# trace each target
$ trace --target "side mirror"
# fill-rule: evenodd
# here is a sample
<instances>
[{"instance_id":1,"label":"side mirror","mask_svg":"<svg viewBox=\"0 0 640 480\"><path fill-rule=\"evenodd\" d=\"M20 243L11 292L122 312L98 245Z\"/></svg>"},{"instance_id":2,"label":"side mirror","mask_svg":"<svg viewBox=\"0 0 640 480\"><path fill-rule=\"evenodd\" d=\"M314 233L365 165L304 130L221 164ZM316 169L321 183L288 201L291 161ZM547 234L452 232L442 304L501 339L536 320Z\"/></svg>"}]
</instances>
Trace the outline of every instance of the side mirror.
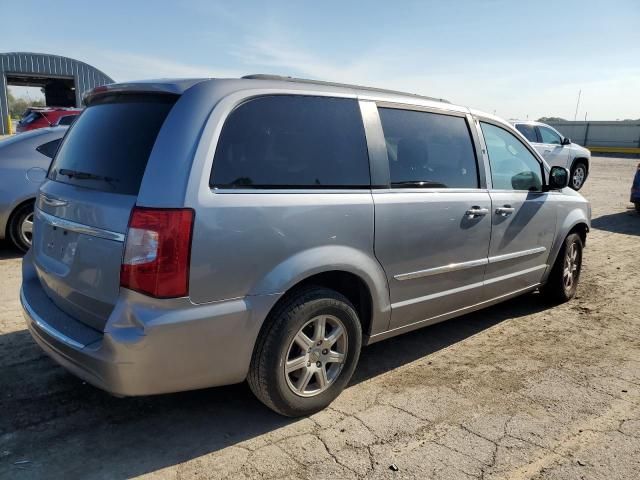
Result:
<instances>
[{"instance_id":1,"label":"side mirror","mask_svg":"<svg viewBox=\"0 0 640 480\"><path fill-rule=\"evenodd\" d=\"M570 174L568 169L558 166L553 166L550 171L549 176L549 180L548 184L545 189L545 191L554 190L559 190L564 188L568 186Z\"/></svg>"},{"instance_id":2,"label":"side mirror","mask_svg":"<svg viewBox=\"0 0 640 480\"><path fill-rule=\"evenodd\" d=\"M566 137L564 137L562 141L562 145L570 145L572 143L570 138Z\"/></svg>"}]
</instances>

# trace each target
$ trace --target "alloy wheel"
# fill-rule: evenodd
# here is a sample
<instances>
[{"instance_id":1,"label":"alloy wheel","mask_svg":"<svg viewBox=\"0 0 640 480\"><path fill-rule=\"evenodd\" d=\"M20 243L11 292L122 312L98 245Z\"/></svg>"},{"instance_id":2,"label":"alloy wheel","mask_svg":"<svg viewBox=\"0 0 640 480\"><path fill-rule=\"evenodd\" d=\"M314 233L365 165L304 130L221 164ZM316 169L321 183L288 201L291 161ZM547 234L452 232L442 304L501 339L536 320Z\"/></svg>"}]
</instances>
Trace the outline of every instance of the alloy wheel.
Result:
<instances>
[{"instance_id":1,"label":"alloy wheel","mask_svg":"<svg viewBox=\"0 0 640 480\"><path fill-rule=\"evenodd\" d=\"M581 165L579 165L575 168L574 173L572 179L572 185L575 190L580 189L583 184L585 180L586 176L586 172L585 168Z\"/></svg>"},{"instance_id":2,"label":"alloy wheel","mask_svg":"<svg viewBox=\"0 0 640 480\"><path fill-rule=\"evenodd\" d=\"M26 245L31 246L32 242L33 223L34 217L34 213L32 212L25 216L20 226L20 238Z\"/></svg>"},{"instance_id":3,"label":"alloy wheel","mask_svg":"<svg viewBox=\"0 0 640 480\"><path fill-rule=\"evenodd\" d=\"M308 321L295 335L288 348L284 366L284 371L288 386L297 395L304 397L309 397L317 395L327 390L340 375L346 359L348 342L347 331L341 320L332 315L319 315Z\"/></svg>"},{"instance_id":4,"label":"alloy wheel","mask_svg":"<svg viewBox=\"0 0 640 480\"><path fill-rule=\"evenodd\" d=\"M572 289L579 273L580 261L580 255L576 243L572 243L568 249L565 255L563 271L563 282L564 288L568 291Z\"/></svg>"}]
</instances>

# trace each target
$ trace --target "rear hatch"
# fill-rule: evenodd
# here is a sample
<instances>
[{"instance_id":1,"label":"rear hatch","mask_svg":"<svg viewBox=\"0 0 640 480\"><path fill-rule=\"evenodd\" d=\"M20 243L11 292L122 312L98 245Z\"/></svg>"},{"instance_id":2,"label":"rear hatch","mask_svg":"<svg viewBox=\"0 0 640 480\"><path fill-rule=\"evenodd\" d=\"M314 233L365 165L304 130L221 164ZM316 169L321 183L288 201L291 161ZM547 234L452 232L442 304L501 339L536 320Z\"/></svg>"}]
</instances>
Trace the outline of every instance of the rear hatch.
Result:
<instances>
[{"instance_id":1,"label":"rear hatch","mask_svg":"<svg viewBox=\"0 0 640 480\"><path fill-rule=\"evenodd\" d=\"M67 133L51 165L46 182L41 187L37 203L32 249L35 267L41 284L47 295L63 311L95 329L102 330L118 298L125 235L132 208L135 204L147 163L161 127L178 97L170 94L108 93L101 96L93 97L90 104Z\"/></svg>"},{"instance_id":2,"label":"rear hatch","mask_svg":"<svg viewBox=\"0 0 640 480\"><path fill-rule=\"evenodd\" d=\"M16 129L17 133L21 133L28 130L30 125L32 125L37 121L44 117L40 111L29 109L27 109L24 113L22 117L16 125Z\"/></svg>"}]
</instances>

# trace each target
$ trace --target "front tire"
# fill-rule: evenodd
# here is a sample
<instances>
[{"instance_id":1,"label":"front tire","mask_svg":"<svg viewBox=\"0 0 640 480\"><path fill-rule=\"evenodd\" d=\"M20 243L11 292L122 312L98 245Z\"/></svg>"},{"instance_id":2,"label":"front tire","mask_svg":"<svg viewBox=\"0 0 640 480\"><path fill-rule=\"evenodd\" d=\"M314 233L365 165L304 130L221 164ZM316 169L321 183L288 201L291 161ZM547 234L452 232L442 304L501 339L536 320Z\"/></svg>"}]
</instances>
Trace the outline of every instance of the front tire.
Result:
<instances>
[{"instance_id":1,"label":"front tire","mask_svg":"<svg viewBox=\"0 0 640 480\"><path fill-rule=\"evenodd\" d=\"M320 286L300 291L284 302L270 314L255 347L248 377L249 386L258 399L271 409L282 415L292 417L311 414L328 406L344 389L352 376L358 361L362 342L361 325L355 309L346 297L335 291Z\"/></svg>"},{"instance_id":2,"label":"front tire","mask_svg":"<svg viewBox=\"0 0 640 480\"><path fill-rule=\"evenodd\" d=\"M585 182L587 177L588 172L586 164L581 161L577 161L573 167L571 173L571 188L577 191L581 189Z\"/></svg>"},{"instance_id":3,"label":"front tire","mask_svg":"<svg viewBox=\"0 0 640 480\"><path fill-rule=\"evenodd\" d=\"M636 202L634 203L636 211L636 212L640 214L640 202Z\"/></svg>"},{"instance_id":4,"label":"front tire","mask_svg":"<svg viewBox=\"0 0 640 480\"><path fill-rule=\"evenodd\" d=\"M13 244L24 253L31 247L33 226L34 208L34 203L27 203L20 206L13 212L9 221L8 230L9 237Z\"/></svg>"},{"instance_id":5,"label":"front tire","mask_svg":"<svg viewBox=\"0 0 640 480\"><path fill-rule=\"evenodd\" d=\"M572 299L576 293L580 275L582 263L583 245L581 237L578 234L574 233L567 236L555 262L546 284L542 287L541 291L546 298L553 303L563 303Z\"/></svg>"}]
</instances>

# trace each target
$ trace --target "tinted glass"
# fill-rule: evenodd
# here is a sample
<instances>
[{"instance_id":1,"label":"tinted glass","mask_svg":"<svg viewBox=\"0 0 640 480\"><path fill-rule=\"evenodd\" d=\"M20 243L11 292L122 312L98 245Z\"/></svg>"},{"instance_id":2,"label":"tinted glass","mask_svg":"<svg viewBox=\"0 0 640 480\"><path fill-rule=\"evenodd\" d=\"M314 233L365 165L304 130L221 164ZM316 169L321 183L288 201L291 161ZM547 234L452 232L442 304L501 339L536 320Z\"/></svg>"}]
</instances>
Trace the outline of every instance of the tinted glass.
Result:
<instances>
[{"instance_id":1,"label":"tinted glass","mask_svg":"<svg viewBox=\"0 0 640 480\"><path fill-rule=\"evenodd\" d=\"M520 140L511 133L499 127L485 123L481 123L481 127L487 148L490 162L493 187L495 189L540 191L542 187L542 166Z\"/></svg>"},{"instance_id":2,"label":"tinted glass","mask_svg":"<svg viewBox=\"0 0 640 480\"><path fill-rule=\"evenodd\" d=\"M527 140L531 142L538 142L536 133L535 129L533 125L523 124L517 124L515 127L520 133L524 135Z\"/></svg>"},{"instance_id":3,"label":"tinted glass","mask_svg":"<svg viewBox=\"0 0 640 480\"><path fill-rule=\"evenodd\" d=\"M50 158L54 157L62 138L45 143L41 145L36 148L37 151L46 156Z\"/></svg>"},{"instance_id":4,"label":"tinted glass","mask_svg":"<svg viewBox=\"0 0 640 480\"><path fill-rule=\"evenodd\" d=\"M477 164L470 134L465 118L424 112L385 108L380 108L379 111L387 147L392 187L478 188Z\"/></svg>"},{"instance_id":5,"label":"tinted glass","mask_svg":"<svg viewBox=\"0 0 640 480\"><path fill-rule=\"evenodd\" d=\"M78 116L76 115L69 115L61 117L58 121L57 124L61 126L68 126L75 122Z\"/></svg>"},{"instance_id":6,"label":"tinted glass","mask_svg":"<svg viewBox=\"0 0 640 480\"><path fill-rule=\"evenodd\" d=\"M231 113L224 125L216 150L210 185L223 188L287 188L368 187L370 183L368 160L364 130L358 105L355 100L347 99L295 96L269 96L254 99L242 104Z\"/></svg>"},{"instance_id":7,"label":"tinted glass","mask_svg":"<svg viewBox=\"0 0 640 480\"><path fill-rule=\"evenodd\" d=\"M123 194L137 195L150 153L162 125L177 97L171 96L129 95L111 95L88 107L78 119L66 136L50 169L49 178L56 181L94 189Z\"/></svg>"},{"instance_id":8,"label":"tinted glass","mask_svg":"<svg viewBox=\"0 0 640 480\"><path fill-rule=\"evenodd\" d=\"M32 123L34 121L40 117L40 113L39 112L31 111L27 111L19 122L20 124L25 125Z\"/></svg>"},{"instance_id":9,"label":"tinted glass","mask_svg":"<svg viewBox=\"0 0 640 480\"><path fill-rule=\"evenodd\" d=\"M546 127L539 126L539 131L542 139L542 143L550 144L554 144L561 145L561 138L557 133L550 129Z\"/></svg>"}]
</instances>

